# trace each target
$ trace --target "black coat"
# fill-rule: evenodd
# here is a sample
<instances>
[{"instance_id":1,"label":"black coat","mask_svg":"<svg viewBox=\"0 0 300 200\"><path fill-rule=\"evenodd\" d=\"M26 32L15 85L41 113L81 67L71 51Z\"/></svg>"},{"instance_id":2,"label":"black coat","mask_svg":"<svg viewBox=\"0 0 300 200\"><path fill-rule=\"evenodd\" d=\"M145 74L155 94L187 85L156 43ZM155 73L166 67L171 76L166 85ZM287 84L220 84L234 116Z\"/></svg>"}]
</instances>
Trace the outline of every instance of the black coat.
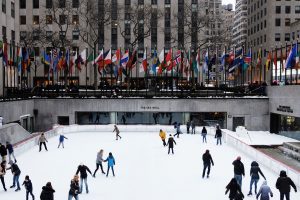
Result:
<instances>
[{"instance_id":1,"label":"black coat","mask_svg":"<svg viewBox=\"0 0 300 200\"><path fill-rule=\"evenodd\" d=\"M217 138L218 137L222 137L222 133L221 129L217 129L216 132L215 137Z\"/></svg>"},{"instance_id":2,"label":"black coat","mask_svg":"<svg viewBox=\"0 0 300 200\"><path fill-rule=\"evenodd\" d=\"M78 195L79 191L79 182L77 181L72 180L70 186L69 194L74 196Z\"/></svg>"},{"instance_id":3,"label":"black coat","mask_svg":"<svg viewBox=\"0 0 300 200\"><path fill-rule=\"evenodd\" d=\"M8 143L6 146L6 148L10 154L13 153L14 149L13 151L13 147L12 144Z\"/></svg>"},{"instance_id":4,"label":"black coat","mask_svg":"<svg viewBox=\"0 0 300 200\"><path fill-rule=\"evenodd\" d=\"M168 143L169 148L173 148L174 146L174 142L176 145L176 143L173 137L171 137L169 138L167 143Z\"/></svg>"},{"instance_id":5,"label":"black coat","mask_svg":"<svg viewBox=\"0 0 300 200\"><path fill-rule=\"evenodd\" d=\"M245 175L244 167L243 163L239 160L234 160L232 164L234 165L234 174L239 175Z\"/></svg>"},{"instance_id":6,"label":"black coat","mask_svg":"<svg viewBox=\"0 0 300 200\"><path fill-rule=\"evenodd\" d=\"M209 164L207 165L213 164L214 165L213 159L212 158L210 154L211 153L204 153L202 157L203 163L205 164Z\"/></svg>"},{"instance_id":7,"label":"black coat","mask_svg":"<svg viewBox=\"0 0 300 200\"><path fill-rule=\"evenodd\" d=\"M17 164L13 163L10 168L7 169L11 169L11 171L15 176L19 176L21 173L21 172Z\"/></svg>"},{"instance_id":8,"label":"black coat","mask_svg":"<svg viewBox=\"0 0 300 200\"><path fill-rule=\"evenodd\" d=\"M260 166L251 166L250 173L251 178L255 179L259 179L259 172L265 179L265 177L260 168L258 167Z\"/></svg>"},{"instance_id":9,"label":"black coat","mask_svg":"<svg viewBox=\"0 0 300 200\"><path fill-rule=\"evenodd\" d=\"M23 183L23 185L24 185L26 190L30 192L32 192L33 189L31 180L27 180L26 182L26 179Z\"/></svg>"},{"instance_id":10,"label":"black coat","mask_svg":"<svg viewBox=\"0 0 300 200\"><path fill-rule=\"evenodd\" d=\"M276 188L279 189L280 193L286 193L290 192L291 186L296 190L296 187L293 181L288 177L279 177L277 180L276 184Z\"/></svg>"},{"instance_id":11,"label":"black coat","mask_svg":"<svg viewBox=\"0 0 300 200\"><path fill-rule=\"evenodd\" d=\"M76 175L80 172L80 177L83 178L87 178L87 170L91 175L91 172L89 168L87 166L83 165L79 165L77 170Z\"/></svg>"},{"instance_id":12,"label":"black coat","mask_svg":"<svg viewBox=\"0 0 300 200\"><path fill-rule=\"evenodd\" d=\"M241 191L240 187L236 182L232 182L232 180L226 187L226 195L229 189L229 198L235 198L237 195L237 191L238 191L243 195Z\"/></svg>"},{"instance_id":13,"label":"black coat","mask_svg":"<svg viewBox=\"0 0 300 200\"><path fill-rule=\"evenodd\" d=\"M0 155L2 156L6 156L7 155L7 151L5 146L3 145L1 145L0 148Z\"/></svg>"},{"instance_id":14,"label":"black coat","mask_svg":"<svg viewBox=\"0 0 300 200\"><path fill-rule=\"evenodd\" d=\"M54 200L54 194L52 194L56 191L51 187L47 186L43 186L42 189L41 195L40 196L40 200Z\"/></svg>"}]
</instances>

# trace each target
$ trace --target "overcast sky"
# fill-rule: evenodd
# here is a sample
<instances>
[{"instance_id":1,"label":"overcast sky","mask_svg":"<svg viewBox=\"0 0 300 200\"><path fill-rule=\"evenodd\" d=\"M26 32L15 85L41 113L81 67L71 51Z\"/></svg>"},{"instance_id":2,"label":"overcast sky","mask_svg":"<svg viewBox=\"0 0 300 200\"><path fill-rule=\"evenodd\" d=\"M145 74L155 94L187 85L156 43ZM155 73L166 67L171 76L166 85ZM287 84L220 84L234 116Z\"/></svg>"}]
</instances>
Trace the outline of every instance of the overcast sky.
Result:
<instances>
[{"instance_id":1,"label":"overcast sky","mask_svg":"<svg viewBox=\"0 0 300 200\"><path fill-rule=\"evenodd\" d=\"M226 4L230 3L233 4L233 9L235 6L235 4L236 0L222 0L222 4Z\"/></svg>"}]
</instances>

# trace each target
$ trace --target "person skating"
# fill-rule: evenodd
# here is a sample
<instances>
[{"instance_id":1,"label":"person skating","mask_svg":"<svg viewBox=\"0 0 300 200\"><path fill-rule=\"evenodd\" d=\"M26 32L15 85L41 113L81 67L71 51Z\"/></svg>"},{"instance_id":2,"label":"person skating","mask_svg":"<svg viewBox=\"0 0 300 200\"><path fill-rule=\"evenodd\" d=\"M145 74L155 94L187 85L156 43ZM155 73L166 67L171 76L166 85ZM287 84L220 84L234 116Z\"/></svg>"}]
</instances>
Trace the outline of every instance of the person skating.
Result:
<instances>
[{"instance_id":1,"label":"person skating","mask_svg":"<svg viewBox=\"0 0 300 200\"><path fill-rule=\"evenodd\" d=\"M5 192L6 191L7 191L5 183L4 177L6 173L6 161L2 161L0 165L0 178L2 185L2 186Z\"/></svg>"},{"instance_id":2,"label":"person skating","mask_svg":"<svg viewBox=\"0 0 300 200\"><path fill-rule=\"evenodd\" d=\"M2 160L2 161L6 161L7 152L6 148L4 144L0 143L0 153Z\"/></svg>"},{"instance_id":3,"label":"person skating","mask_svg":"<svg viewBox=\"0 0 300 200\"><path fill-rule=\"evenodd\" d=\"M176 126L176 134L174 134L174 137L178 136L176 137L179 138L179 135L182 134L180 127L180 123L177 123Z\"/></svg>"},{"instance_id":4,"label":"person skating","mask_svg":"<svg viewBox=\"0 0 300 200\"><path fill-rule=\"evenodd\" d=\"M108 157L107 157L105 161L104 159L104 162L108 162L107 172L106 177L108 177L110 168L112 169L113 176L115 176L114 170L115 160L111 152L110 152Z\"/></svg>"},{"instance_id":5,"label":"person skating","mask_svg":"<svg viewBox=\"0 0 300 200\"><path fill-rule=\"evenodd\" d=\"M173 151L174 145L175 144L176 146L176 143L174 139L170 133L169 138L167 143L168 149L168 155L170 152L170 150L172 150L172 154L174 154L174 149Z\"/></svg>"},{"instance_id":6,"label":"person skating","mask_svg":"<svg viewBox=\"0 0 300 200\"><path fill-rule=\"evenodd\" d=\"M75 200L79 200L78 195L80 193L79 188L79 176L77 175L75 175L71 181L69 193L68 200L72 200L73 196Z\"/></svg>"},{"instance_id":7,"label":"person skating","mask_svg":"<svg viewBox=\"0 0 300 200\"><path fill-rule=\"evenodd\" d=\"M188 120L186 126L187 130L187 134L189 134L190 130L191 122L189 121Z\"/></svg>"},{"instance_id":8,"label":"person skating","mask_svg":"<svg viewBox=\"0 0 300 200\"><path fill-rule=\"evenodd\" d=\"M32 183L28 175L27 176L26 174L25 179L22 185L24 185L26 190L26 200L28 200L29 193L31 195L32 199L33 200L35 199L35 197L32 192L33 192L33 188Z\"/></svg>"},{"instance_id":9,"label":"person skating","mask_svg":"<svg viewBox=\"0 0 300 200\"><path fill-rule=\"evenodd\" d=\"M260 188L256 196L257 200L258 199L260 195L260 200L269 200L271 196L272 198L273 196L273 194L270 188L267 184L267 182L268 181L264 180L263 183Z\"/></svg>"},{"instance_id":10,"label":"person skating","mask_svg":"<svg viewBox=\"0 0 300 200\"><path fill-rule=\"evenodd\" d=\"M162 141L164 146L166 146L166 140L165 142L166 137L166 133L161 129L160 130L159 135Z\"/></svg>"},{"instance_id":11,"label":"person skating","mask_svg":"<svg viewBox=\"0 0 300 200\"><path fill-rule=\"evenodd\" d=\"M47 149L46 142L48 142L44 134L45 133L42 133L39 139L39 153L42 149L42 145L44 145L45 150L48 151Z\"/></svg>"},{"instance_id":12,"label":"person skating","mask_svg":"<svg viewBox=\"0 0 300 200\"><path fill-rule=\"evenodd\" d=\"M280 192L280 200L283 200L285 195L286 200L290 200L290 192L291 186L293 187L295 192L297 192L297 190L296 186L292 180L287 176L286 171L282 170L281 172L280 170L280 176L277 180L276 183L276 187Z\"/></svg>"},{"instance_id":13,"label":"person skating","mask_svg":"<svg viewBox=\"0 0 300 200\"><path fill-rule=\"evenodd\" d=\"M21 173L21 171L16 163L13 163L13 161L11 161L9 162L10 166L11 167L7 168L7 170L11 170L11 171L13 175L13 185L9 187L11 188L15 188L13 187L17 186L17 189L14 191L18 191L21 190L19 182L19 178Z\"/></svg>"},{"instance_id":14,"label":"person skating","mask_svg":"<svg viewBox=\"0 0 300 200\"><path fill-rule=\"evenodd\" d=\"M16 158L15 158L13 146L11 143L7 141L6 144L6 148L8 152L9 160L10 161L11 161L11 157L13 157L15 161L15 164L17 162Z\"/></svg>"},{"instance_id":15,"label":"person skating","mask_svg":"<svg viewBox=\"0 0 300 200\"><path fill-rule=\"evenodd\" d=\"M117 141L119 137L120 139L123 138L119 135L120 133L120 132L117 126L118 125L114 125L114 129L113 132L116 132L116 139Z\"/></svg>"},{"instance_id":16,"label":"person skating","mask_svg":"<svg viewBox=\"0 0 300 200\"><path fill-rule=\"evenodd\" d=\"M235 161L234 160L232 164L234 165L234 178L235 178L237 182L240 186L242 189L242 176L245 176L245 172L243 163L241 162L241 158L239 155Z\"/></svg>"},{"instance_id":17,"label":"person skating","mask_svg":"<svg viewBox=\"0 0 300 200\"><path fill-rule=\"evenodd\" d=\"M59 148L61 144L64 149L64 139L68 139L68 138L61 134L59 137L59 143L58 148Z\"/></svg>"},{"instance_id":18,"label":"person skating","mask_svg":"<svg viewBox=\"0 0 300 200\"><path fill-rule=\"evenodd\" d=\"M250 174L251 178L250 185L250 190L248 194L249 195L247 196L252 195L252 186L254 182L255 190L255 194L257 194L257 184L259 180L259 174L261 174L265 180L266 180L266 179L260 168L258 163L255 161L254 160L251 164Z\"/></svg>"},{"instance_id":19,"label":"person skating","mask_svg":"<svg viewBox=\"0 0 300 200\"><path fill-rule=\"evenodd\" d=\"M42 191L40 195L40 200L54 200L54 193L55 191L52 186L51 182L47 182L45 186L42 187Z\"/></svg>"},{"instance_id":20,"label":"person skating","mask_svg":"<svg viewBox=\"0 0 300 200\"><path fill-rule=\"evenodd\" d=\"M77 176L80 171L80 193L82 192L83 182L85 183L86 189L86 193L89 193L87 181L87 172L89 172L92 176L92 174L89 168L82 163L78 166L77 172L76 170L76 174Z\"/></svg>"},{"instance_id":21,"label":"person skating","mask_svg":"<svg viewBox=\"0 0 300 200\"><path fill-rule=\"evenodd\" d=\"M228 192L229 190L229 199L231 200L235 200L236 197L238 192L242 194L243 195L243 193L241 191L240 185L237 182L235 178L232 178L228 185L226 187L225 196Z\"/></svg>"},{"instance_id":22,"label":"person skating","mask_svg":"<svg viewBox=\"0 0 300 200\"><path fill-rule=\"evenodd\" d=\"M207 143L207 139L206 138L207 134L207 130L206 130L205 126L204 126L201 132L202 137L203 141L204 144L204 142Z\"/></svg>"},{"instance_id":23,"label":"person skating","mask_svg":"<svg viewBox=\"0 0 300 200\"><path fill-rule=\"evenodd\" d=\"M193 120L191 120L191 126L192 130L191 134L195 134L195 124Z\"/></svg>"},{"instance_id":24,"label":"person skating","mask_svg":"<svg viewBox=\"0 0 300 200\"><path fill-rule=\"evenodd\" d=\"M99 113L97 113L95 122L93 123L100 123L100 117Z\"/></svg>"},{"instance_id":25,"label":"person skating","mask_svg":"<svg viewBox=\"0 0 300 200\"><path fill-rule=\"evenodd\" d=\"M102 148L97 154L96 163L96 168L93 174L93 177L95 177L96 173L99 168L100 165L100 167L103 175L104 174L106 173L104 172L102 162L104 161L103 158L103 152L104 152Z\"/></svg>"},{"instance_id":26,"label":"person skating","mask_svg":"<svg viewBox=\"0 0 300 200\"><path fill-rule=\"evenodd\" d=\"M222 132L219 126L217 126L215 137L217 140L217 146L218 144L222 145L222 139L221 141L222 137Z\"/></svg>"},{"instance_id":27,"label":"person skating","mask_svg":"<svg viewBox=\"0 0 300 200\"><path fill-rule=\"evenodd\" d=\"M203 162L203 170L202 177L203 179L205 175L206 169L208 169L207 174L207 178L209 178L210 171L211 165L214 166L214 164L211 154L210 155L209 150L205 150L207 151L203 154L202 158Z\"/></svg>"}]
</instances>

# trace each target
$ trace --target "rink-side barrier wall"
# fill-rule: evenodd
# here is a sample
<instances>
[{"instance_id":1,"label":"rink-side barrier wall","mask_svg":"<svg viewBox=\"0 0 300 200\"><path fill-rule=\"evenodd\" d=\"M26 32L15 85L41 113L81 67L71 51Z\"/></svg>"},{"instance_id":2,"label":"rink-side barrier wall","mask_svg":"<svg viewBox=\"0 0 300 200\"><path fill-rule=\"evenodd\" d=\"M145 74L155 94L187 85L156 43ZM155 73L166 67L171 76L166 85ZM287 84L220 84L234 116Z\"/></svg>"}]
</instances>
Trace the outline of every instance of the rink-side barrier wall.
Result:
<instances>
[{"instance_id":1,"label":"rink-side barrier wall","mask_svg":"<svg viewBox=\"0 0 300 200\"><path fill-rule=\"evenodd\" d=\"M281 170L285 170L295 183L300 188L300 172L268 155L258 150L235 137L230 134L235 132L227 130L222 130L224 139L227 144L233 147L247 155L278 175ZM86 125L54 126L51 130L44 132L47 139L57 136L61 134L66 134L80 132L112 132L114 128L113 124L108 125ZM173 126L151 125L133 125L135 126L127 125L118 125L120 132L154 132L158 133L160 129L161 129L167 132L167 134L175 134L176 131ZM29 150L34 147L38 148L38 140L41 133L34 133L31 137L14 144L15 154L18 155ZM208 134L214 136L215 132L215 127L207 127ZM196 127L196 134L201 132L202 127ZM186 126L181 126L182 133L186 133Z\"/></svg>"},{"instance_id":2,"label":"rink-side barrier wall","mask_svg":"<svg viewBox=\"0 0 300 200\"><path fill-rule=\"evenodd\" d=\"M227 144L240 151L267 168L272 171L279 176L279 174L281 170L285 170L286 171L288 176L292 179L299 189L300 185L300 171L297 170L287 165L272 157L253 147L249 145L235 137L230 134L230 133L234 133L234 132L227 130L223 130L223 135Z\"/></svg>"}]
</instances>

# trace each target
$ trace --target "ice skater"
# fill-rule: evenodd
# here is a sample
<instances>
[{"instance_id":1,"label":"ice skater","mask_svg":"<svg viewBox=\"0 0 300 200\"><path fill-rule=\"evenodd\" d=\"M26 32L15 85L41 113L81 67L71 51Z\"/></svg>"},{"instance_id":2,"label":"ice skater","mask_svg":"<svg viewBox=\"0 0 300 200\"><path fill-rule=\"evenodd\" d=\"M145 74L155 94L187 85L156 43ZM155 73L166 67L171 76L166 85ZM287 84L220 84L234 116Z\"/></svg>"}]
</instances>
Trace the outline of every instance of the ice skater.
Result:
<instances>
[{"instance_id":1,"label":"ice skater","mask_svg":"<svg viewBox=\"0 0 300 200\"><path fill-rule=\"evenodd\" d=\"M187 130L187 134L189 134L190 130L191 122L189 121L188 120L186 126Z\"/></svg>"},{"instance_id":2,"label":"ice skater","mask_svg":"<svg viewBox=\"0 0 300 200\"><path fill-rule=\"evenodd\" d=\"M176 126L176 134L174 134L174 138L176 135L178 139L179 137L179 135L182 134L180 127L180 123L178 123L174 126Z\"/></svg>"},{"instance_id":3,"label":"ice skater","mask_svg":"<svg viewBox=\"0 0 300 200\"><path fill-rule=\"evenodd\" d=\"M172 150L172 154L174 154L174 149L173 151L174 145L175 144L176 146L176 143L174 139L170 133L169 138L167 143L168 149L168 155L170 152L170 150Z\"/></svg>"},{"instance_id":4,"label":"ice skater","mask_svg":"<svg viewBox=\"0 0 300 200\"><path fill-rule=\"evenodd\" d=\"M58 148L59 148L61 144L64 149L64 139L69 139L62 134L59 136L59 143Z\"/></svg>"},{"instance_id":5,"label":"ice skater","mask_svg":"<svg viewBox=\"0 0 300 200\"><path fill-rule=\"evenodd\" d=\"M162 141L164 146L166 146L166 140L165 142L166 137L166 133L161 129L160 130L159 135Z\"/></svg>"},{"instance_id":6,"label":"ice skater","mask_svg":"<svg viewBox=\"0 0 300 200\"><path fill-rule=\"evenodd\" d=\"M75 200L79 200L78 195L80 193L79 188L79 176L77 175L75 175L71 181L69 193L68 200L72 200L73 196Z\"/></svg>"},{"instance_id":7,"label":"ice skater","mask_svg":"<svg viewBox=\"0 0 300 200\"><path fill-rule=\"evenodd\" d=\"M45 150L48 151L47 149L46 142L48 142L44 134L45 133L42 133L39 139L39 153L42 149L42 145L44 145Z\"/></svg>"},{"instance_id":8,"label":"ice skater","mask_svg":"<svg viewBox=\"0 0 300 200\"><path fill-rule=\"evenodd\" d=\"M241 158L239 155L236 160L234 160L232 164L234 165L234 177L239 185L240 187L241 189L242 187L242 176L245 176L244 166L242 162L241 163Z\"/></svg>"},{"instance_id":9,"label":"ice skater","mask_svg":"<svg viewBox=\"0 0 300 200\"><path fill-rule=\"evenodd\" d=\"M104 162L108 162L107 172L106 177L108 177L110 168L112 169L113 176L115 176L114 170L115 160L111 152L110 151L109 155L105 161L104 159Z\"/></svg>"},{"instance_id":10,"label":"ice skater","mask_svg":"<svg viewBox=\"0 0 300 200\"><path fill-rule=\"evenodd\" d=\"M211 154L210 155L209 150L205 150L207 151L203 154L202 158L203 162L203 170L202 177L203 179L205 175L206 169L208 169L207 174L207 178L209 178L210 171L211 165L214 166L214 164Z\"/></svg>"},{"instance_id":11,"label":"ice skater","mask_svg":"<svg viewBox=\"0 0 300 200\"><path fill-rule=\"evenodd\" d=\"M92 174L89 168L82 163L78 166L77 172L76 170L76 174L77 176L80 171L80 187L79 192L82 193L83 182L85 183L86 189L86 193L89 193L87 181L87 172L89 172L92 176Z\"/></svg>"},{"instance_id":12,"label":"ice skater","mask_svg":"<svg viewBox=\"0 0 300 200\"><path fill-rule=\"evenodd\" d=\"M206 138L207 134L207 130L206 130L205 126L204 126L201 132L202 137L203 141L204 144L204 142L207 143L207 139Z\"/></svg>"},{"instance_id":13,"label":"ice skater","mask_svg":"<svg viewBox=\"0 0 300 200\"><path fill-rule=\"evenodd\" d=\"M7 140L6 144L6 148L8 152L9 160L10 161L11 161L11 157L15 158L14 159L15 164L17 161L15 157L14 152L13 145L9 142Z\"/></svg>"},{"instance_id":14,"label":"ice skater","mask_svg":"<svg viewBox=\"0 0 300 200\"><path fill-rule=\"evenodd\" d=\"M13 161L11 161L9 162L10 166L11 167L7 168L7 170L11 170L11 171L13 175L13 185L9 187L11 188L14 188L16 185L17 187L16 191L15 189L16 192L20 190L21 190L19 182L19 178L21 173L21 171L16 163L13 163Z\"/></svg>"},{"instance_id":15,"label":"ice skater","mask_svg":"<svg viewBox=\"0 0 300 200\"><path fill-rule=\"evenodd\" d=\"M103 158L103 152L104 152L102 148L97 154L96 163L96 168L93 174L93 177L95 177L96 173L99 168L100 165L100 167L103 175L104 174L106 173L104 172L102 162L104 161Z\"/></svg>"},{"instance_id":16,"label":"ice skater","mask_svg":"<svg viewBox=\"0 0 300 200\"><path fill-rule=\"evenodd\" d=\"M254 182L255 190L255 194L257 194L257 184L259 180L259 174L261 174L265 180L266 180L266 179L260 168L258 163L255 161L254 160L251 164L250 174L251 178L250 185L250 190L248 194L248 196L252 195L252 186Z\"/></svg>"},{"instance_id":17,"label":"ice skater","mask_svg":"<svg viewBox=\"0 0 300 200\"><path fill-rule=\"evenodd\" d=\"M228 192L229 190L229 199L231 200L235 200L237 195L238 195L239 192L242 196L244 196L242 192L241 191L240 185L237 182L235 178L232 178L228 185L226 187L225 196Z\"/></svg>"},{"instance_id":18,"label":"ice skater","mask_svg":"<svg viewBox=\"0 0 300 200\"><path fill-rule=\"evenodd\" d=\"M273 194L270 188L267 184L267 183L266 179L261 186L256 196L256 199L258 199L260 195L260 200L269 200L270 198L271 197L273 197ZM268 196L270 195L270 197Z\"/></svg>"},{"instance_id":19,"label":"ice skater","mask_svg":"<svg viewBox=\"0 0 300 200\"><path fill-rule=\"evenodd\" d=\"M54 200L54 193L55 191L52 186L51 182L47 182L45 186L42 187L42 191L40 195L40 200Z\"/></svg>"},{"instance_id":20,"label":"ice skater","mask_svg":"<svg viewBox=\"0 0 300 200\"><path fill-rule=\"evenodd\" d=\"M215 137L217 140L217 146L218 144L222 145L222 139L221 141L222 137L222 132L219 126L217 126Z\"/></svg>"},{"instance_id":21,"label":"ice skater","mask_svg":"<svg viewBox=\"0 0 300 200\"><path fill-rule=\"evenodd\" d=\"M96 118L94 123L100 123L100 117L99 113L97 113Z\"/></svg>"},{"instance_id":22,"label":"ice skater","mask_svg":"<svg viewBox=\"0 0 300 200\"><path fill-rule=\"evenodd\" d=\"M32 199L33 200L35 199L35 197L32 192L33 192L33 188L32 183L28 175L27 176L26 174L25 179L22 185L24 185L26 190L26 200L28 200L29 194L31 195Z\"/></svg>"},{"instance_id":23,"label":"ice skater","mask_svg":"<svg viewBox=\"0 0 300 200\"><path fill-rule=\"evenodd\" d=\"M117 141L119 137L120 139L123 138L119 135L120 133L120 132L117 126L118 125L114 125L114 129L113 132L116 132L116 139Z\"/></svg>"},{"instance_id":24,"label":"ice skater","mask_svg":"<svg viewBox=\"0 0 300 200\"><path fill-rule=\"evenodd\" d=\"M6 191L7 191L5 183L4 177L6 173L6 161L2 161L0 165L0 178L2 185L2 186L5 192Z\"/></svg>"},{"instance_id":25,"label":"ice skater","mask_svg":"<svg viewBox=\"0 0 300 200\"><path fill-rule=\"evenodd\" d=\"M292 180L287 176L286 171L282 170L281 172L280 170L280 176L277 180L276 183L276 187L280 192L280 200L283 200L285 195L286 200L290 200L290 194L291 186L293 187L295 192L297 192L297 190L296 186Z\"/></svg>"},{"instance_id":26,"label":"ice skater","mask_svg":"<svg viewBox=\"0 0 300 200\"><path fill-rule=\"evenodd\" d=\"M0 143L0 154L2 158L2 161L6 161L7 152L6 148L4 144Z\"/></svg>"},{"instance_id":27,"label":"ice skater","mask_svg":"<svg viewBox=\"0 0 300 200\"><path fill-rule=\"evenodd\" d=\"M191 134L195 134L195 123L192 119L191 122L191 126L192 130Z\"/></svg>"}]
</instances>

